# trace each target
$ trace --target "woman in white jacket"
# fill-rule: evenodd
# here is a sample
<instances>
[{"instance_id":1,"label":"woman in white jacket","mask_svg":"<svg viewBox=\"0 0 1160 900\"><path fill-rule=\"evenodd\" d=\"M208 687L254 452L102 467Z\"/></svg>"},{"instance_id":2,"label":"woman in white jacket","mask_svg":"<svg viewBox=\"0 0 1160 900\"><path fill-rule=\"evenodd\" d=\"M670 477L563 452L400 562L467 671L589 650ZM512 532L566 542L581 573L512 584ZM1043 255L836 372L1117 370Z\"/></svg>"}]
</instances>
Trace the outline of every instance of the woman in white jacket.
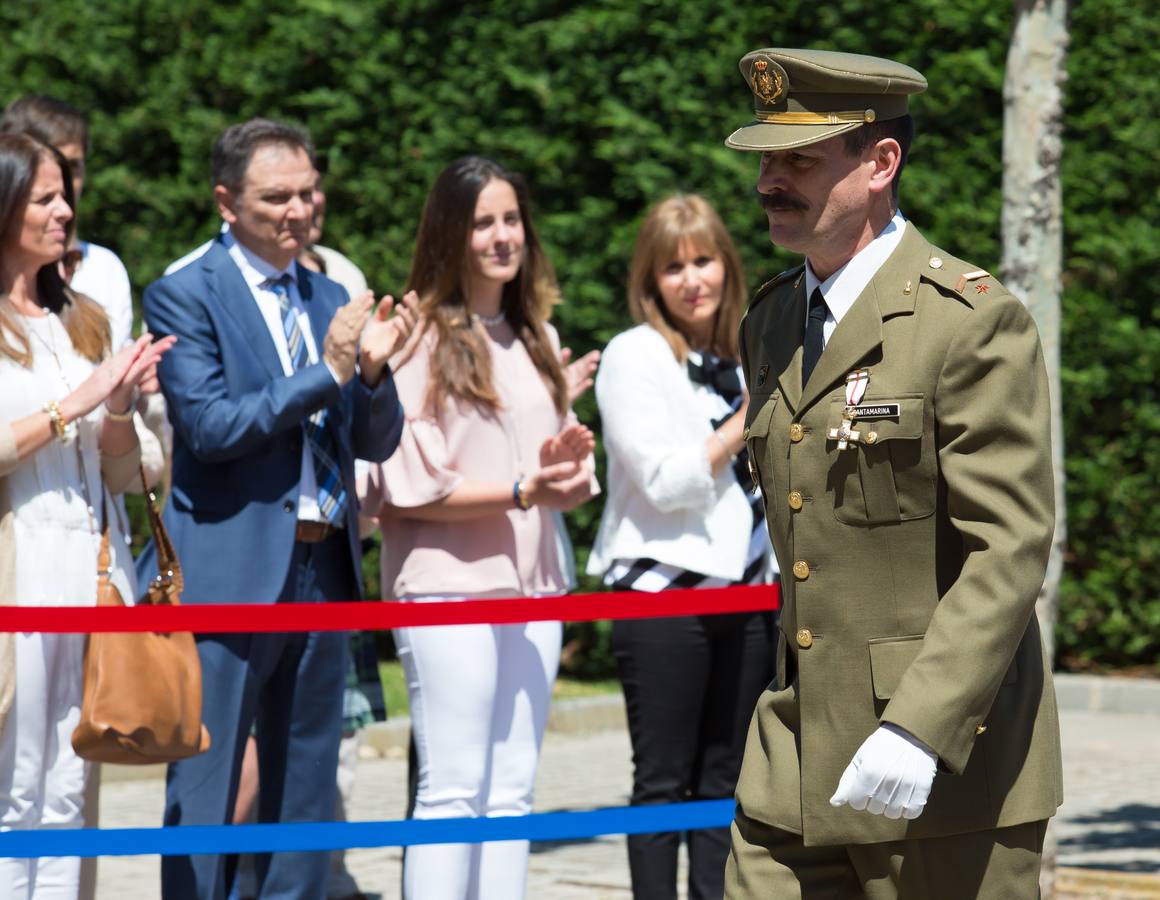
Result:
<instances>
[{"instance_id":1,"label":"woman in white jacket","mask_svg":"<svg viewBox=\"0 0 1160 900\"><path fill-rule=\"evenodd\" d=\"M739 257L720 219L709 203L697 195L676 195L652 208L638 235L629 280L629 308L637 326L615 337L605 350L595 384L608 460L608 497L587 570L615 589L648 591L770 582L776 575L759 496L752 492L742 434L746 400L738 364L737 334L745 293ZM768 612L615 621L612 644L625 694L634 756L634 805L732 797L752 708L774 673L774 620ZM629 836L628 844L634 899L675 898L679 832ZM688 833L689 899L721 898L730 835L725 827Z\"/></svg>"}]
</instances>

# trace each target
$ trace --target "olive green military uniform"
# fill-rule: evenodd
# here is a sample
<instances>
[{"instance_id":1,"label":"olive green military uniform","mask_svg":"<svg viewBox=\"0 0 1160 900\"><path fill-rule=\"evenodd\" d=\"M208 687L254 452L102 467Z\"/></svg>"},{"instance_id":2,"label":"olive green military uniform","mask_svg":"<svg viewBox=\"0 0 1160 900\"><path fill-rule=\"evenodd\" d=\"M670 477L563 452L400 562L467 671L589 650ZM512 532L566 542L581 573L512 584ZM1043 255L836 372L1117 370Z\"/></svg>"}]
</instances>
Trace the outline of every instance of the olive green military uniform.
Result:
<instances>
[{"instance_id":1,"label":"olive green military uniform","mask_svg":"<svg viewBox=\"0 0 1160 900\"><path fill-rule=\"evenodd\" d=\"M785 273L761 288L740 328L742 361L750 395L745 432L784 581L778 680L759 698L737 791L738 811L727 883L729 898L1018 898L1034 882L1045 823L1062 801L1061 753L1053 686L1033 610L1044 575L1054 521L1047 380L1036 327L1024 307L987 273L931 245L910 222L896 248L836 327L806 385L801 380L807 302L803 267ZM828 802L859 745L883 722L902 727L937 754L939 766L926 808L916 820L890 819ZM868 386L855 414L847 416L846 376L868 372ZM756 58L783 63L779 78L795 78L790 51L759 51ZM741 66L762 104L750 53ZM842 427L856 434L838 447ZM826 66L843 54L820 54Z\"/></svg>"}]
</instances>

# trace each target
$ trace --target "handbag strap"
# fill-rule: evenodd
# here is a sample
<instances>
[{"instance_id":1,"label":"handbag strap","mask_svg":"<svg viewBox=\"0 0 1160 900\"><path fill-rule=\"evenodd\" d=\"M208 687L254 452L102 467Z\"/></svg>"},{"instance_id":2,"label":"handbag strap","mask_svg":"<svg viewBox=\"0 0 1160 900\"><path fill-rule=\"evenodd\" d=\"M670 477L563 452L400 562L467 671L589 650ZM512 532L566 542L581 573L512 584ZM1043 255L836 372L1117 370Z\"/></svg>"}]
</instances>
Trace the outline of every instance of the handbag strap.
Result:
<instances>
[{"instance_id":1,"label":"handbag strap","mask_svg":"<svg viewBox=\"0 0 1160 900\"><path fill-rule=\"evenodd\" d=\"M98 564L97 573L99 585L110 583L112 568L109 532L109 518L107 512L107 495L102 483L101 496L101 539L98 556Z\"/></svg>"},{"instance_id":2,"label":"handbag strap","mask_svg":"<svg viewBox=\"0 0 1160 900\"><path fill-rule=\"evenodd\" d=\"M139 464L139 474L141 479L147 515L155 546L159 573L155 578L155 582L174 603L183 590L184 584L181 566L170 537L158 509L156 495L148 486L143 466Z\"/></svg>"}]
</instances>

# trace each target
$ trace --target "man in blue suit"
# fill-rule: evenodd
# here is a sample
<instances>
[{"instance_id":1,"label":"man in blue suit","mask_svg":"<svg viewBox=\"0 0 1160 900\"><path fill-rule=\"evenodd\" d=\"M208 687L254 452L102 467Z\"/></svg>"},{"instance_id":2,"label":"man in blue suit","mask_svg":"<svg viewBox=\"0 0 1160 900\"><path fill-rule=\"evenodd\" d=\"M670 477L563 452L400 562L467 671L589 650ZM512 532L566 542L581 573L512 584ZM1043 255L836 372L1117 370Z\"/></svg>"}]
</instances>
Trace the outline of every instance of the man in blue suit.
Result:
<instances>
[{"instance_id":1,"label":"man in blue suit","mask_svg":"<svg viewBox=\"0 0 1160 900\"><path fill-rule=\"evenodd\" d=\"M172 497L165 516L185 573L184 603L283 603L357 599L362 594L353 458L384 461L398 444L404 417L386 360L403 343L414 324L414 310L406 303L391 317L392 298L385 298L374 313L372 293L350 299L339 285L296 264L295 259L309 235L314 177L313 151L307 134L293 126L258 118L229 128L216 142L211 160L215 199L229 230L200 259L148 286L143 312L152 333L179 337L159 372L174 432ZM260 822L319 821L333 817L346 647L345 632L197 635L204 685L203 716L213 741L209 752L169 767L165 825L224 824L231 820L245 739L254 727L261 773ZM324 898L327 853L286 853L257 858L261 897ZM221 856L164 857L161 877L164 897L222 900L232 876Z\"/></svg>"}]
</instances>

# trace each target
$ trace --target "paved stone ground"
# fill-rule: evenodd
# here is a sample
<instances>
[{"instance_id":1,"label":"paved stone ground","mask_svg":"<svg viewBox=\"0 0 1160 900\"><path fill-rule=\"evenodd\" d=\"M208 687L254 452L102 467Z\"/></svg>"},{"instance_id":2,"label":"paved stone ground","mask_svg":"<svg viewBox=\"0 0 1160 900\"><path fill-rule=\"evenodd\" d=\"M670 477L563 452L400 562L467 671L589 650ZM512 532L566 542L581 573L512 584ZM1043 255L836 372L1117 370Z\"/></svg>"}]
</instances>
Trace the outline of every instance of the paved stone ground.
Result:
<instances>
[{"instance_id":1,"label":"paved stone ground","mask_svg":"<svg viewBox=\"0 0 1160 900\"><path fill-rule=\"evenodd\" d=\"M1057 820L1061 871L1059 900L1127 900L1137 898L1160 898L1160 716L1066 711L1062 713L1066 802ZM587 808L625 803L630 779L629 746L625 731L617 729L587 735L550 733L545 743L537 800L537 809ZM623 838L608 838L595 841L538 845L532 849L528 896L534 900L621 900L631 897ZM398 818L404 809L405 759L388 757L362 760L352 820ZM102 792L103 827L148 827L160 822L163 783L155 779L107 783ZM101 860L97 895L100 900L152 900L159 897L157 857L126 857ZM349 865L364 890L385 900L399 898L400 851L391 848L351 851Z\"/></svg>"}]
</instances>

